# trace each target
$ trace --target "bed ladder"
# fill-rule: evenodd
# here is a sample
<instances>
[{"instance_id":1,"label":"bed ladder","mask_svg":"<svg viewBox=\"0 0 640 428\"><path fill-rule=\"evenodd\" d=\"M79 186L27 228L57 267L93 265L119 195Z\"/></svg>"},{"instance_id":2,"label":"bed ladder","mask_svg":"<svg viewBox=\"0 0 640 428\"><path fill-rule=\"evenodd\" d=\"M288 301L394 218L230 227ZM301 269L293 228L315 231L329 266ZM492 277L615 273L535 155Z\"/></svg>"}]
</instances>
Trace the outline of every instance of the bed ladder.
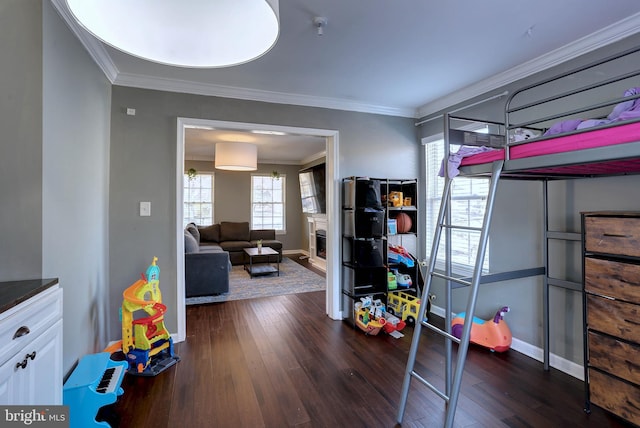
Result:
<instances>
[{"instance_id":1,"label":"bed ladder","mask_svg":"<svg viewBox=\"0 0 640 428\"><path fill-rule=\"evenodd\" d=\"M446 300L445 329L441 329L429 323L425 316L426 304L421 305L415 326L404 377L397 421L400 425L403 420L412 377L417 379L444 400L446 404L445 428L452 428L454 420L469 343L472 321L476 303L492 214L497 186L504 162L497 161L493 163L491 178L482 227L455 226L451 224L451 187L453 179L446 176L429 263L421 298L422 303L427 301L434 276L446 280L447 296ZM445 381L445 392L439 389L414 370L422 328L426 327L444 337L446 352ZM450 272L451 248L450 242L452 230L466 230L480 232L478 247L471 281L453 277ZM466 315L461 338L459 339L451 334L451 290L453 282L470 287L466 310ZM446 230L447 268L445 274L436 272L435 267L442 230ZM452 380L452 342L459 343L454 375Z\"/></svg>"}]
</instances>

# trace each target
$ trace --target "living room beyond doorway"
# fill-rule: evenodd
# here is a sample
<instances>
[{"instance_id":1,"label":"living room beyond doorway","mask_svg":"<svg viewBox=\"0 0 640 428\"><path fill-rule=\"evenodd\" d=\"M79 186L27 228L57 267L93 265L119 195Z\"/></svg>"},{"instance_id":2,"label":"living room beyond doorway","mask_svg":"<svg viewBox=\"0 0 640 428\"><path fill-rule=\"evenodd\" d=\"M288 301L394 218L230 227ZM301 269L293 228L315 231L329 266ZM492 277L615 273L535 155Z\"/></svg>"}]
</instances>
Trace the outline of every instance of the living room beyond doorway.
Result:
<instances>
[{"instance_id":1,"label":"living room beyond doorway","mask_svg":"<svg viewBox=\"0 0 640 428\"><path fill-rule=\"evenodd\" d=\"M311 264L307 256L300 253L284 255L279 265L279 274L275 273L255 276L250 275L244 264L233 265L229 273L229 291L221 294L187 297L186 306L219 303L241 300L245 300L318 291L326 292L326 276L324 272Z\"/></svg>"}]
</instances>

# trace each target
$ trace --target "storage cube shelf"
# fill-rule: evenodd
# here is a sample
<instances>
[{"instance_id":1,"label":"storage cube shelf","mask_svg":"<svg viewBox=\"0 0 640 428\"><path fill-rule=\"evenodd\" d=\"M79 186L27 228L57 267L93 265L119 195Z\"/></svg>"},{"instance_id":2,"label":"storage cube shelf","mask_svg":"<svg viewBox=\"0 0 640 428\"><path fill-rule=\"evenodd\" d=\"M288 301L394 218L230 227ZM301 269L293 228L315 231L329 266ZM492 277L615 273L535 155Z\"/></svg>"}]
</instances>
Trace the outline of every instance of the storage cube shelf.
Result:
<instances>
[{"instance_id":1,"label":"storage cube shelf","mask_svg":"<svg viewBox=\"0 0 640 428\"><path fill-rule=\"evenodd\" d=\"M388 260L389 246L402 247L413 255L417 255L417 229L418 225L417 192L417 179L399 180L382 178L352 177L343 178L342 207L342 310L345 320L353 321L354 304L362 297L369 296L386 301L389 281L388 272L392 269L401 274L407 274L411 277L412 287L407 291L417 293L418 277L418 266L408 267L400 263L393 263ZM401 226L410 226L407 230L395 228L391 230L401 212L409 216L400 219Z\"/></svg>"}]
</instances>

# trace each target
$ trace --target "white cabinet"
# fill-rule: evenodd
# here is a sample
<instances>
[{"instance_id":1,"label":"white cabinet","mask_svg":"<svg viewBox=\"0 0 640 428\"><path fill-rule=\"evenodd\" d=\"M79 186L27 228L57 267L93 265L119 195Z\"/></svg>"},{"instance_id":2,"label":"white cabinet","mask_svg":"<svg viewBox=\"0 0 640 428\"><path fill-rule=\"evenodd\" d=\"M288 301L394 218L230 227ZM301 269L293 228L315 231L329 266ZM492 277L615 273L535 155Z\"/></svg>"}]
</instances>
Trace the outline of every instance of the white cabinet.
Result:
<instances>
[{"instance_id":1,"label":"white cabinet","mask_svg":"<svg viewBox=\"0 0 640 428\"><path fill-rule=\"evenodd\" d=\"M0 314L0 405L57 405L62 404L63 373L62 366L62 289L56 284Z\"/></svg>"}]
</instances>

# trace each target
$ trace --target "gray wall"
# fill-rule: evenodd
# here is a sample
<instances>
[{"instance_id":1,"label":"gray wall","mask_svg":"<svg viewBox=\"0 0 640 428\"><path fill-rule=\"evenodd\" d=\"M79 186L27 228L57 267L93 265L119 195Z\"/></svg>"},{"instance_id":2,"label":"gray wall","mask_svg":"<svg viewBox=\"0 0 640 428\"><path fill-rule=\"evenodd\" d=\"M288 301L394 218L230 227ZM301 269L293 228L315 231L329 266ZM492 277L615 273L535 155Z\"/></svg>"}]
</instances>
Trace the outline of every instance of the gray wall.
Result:
<instances>
[{"instance_id":1,"label":"gray wall","mask_svg":"<svg viewBox=\"0 0 640 428\"><path fill-rule=\"evenodd\" d=\"M170 309L176 305L176 215L176 129L178 117L241 122L332 130L339 130L339 158L341 175L402 176L416 177L419 172L419 146L413 119L306 107L274 104L113 86L112 104L109 235L111 312L115 312L123 290L138 278L153 256L159 257L163 298L169 309L166 319L169 331L175 331L177 324L175 312ZM219 188L222 177L217 175L216 191L219 197L230 189L232 193L227 195L233 218L243 215L240 206L248 206L248 201L239 200L232 188ZM140 201L151 201L151 217L138 217L138 205ZM114 318L111 323L112 339L117 339L119 324ZM136 116L126 116L126 107L136 108ZM224 216L216 207L216 221ZM237 181L231 180L232 187Z\"/></svg>"},{"instance_id":2,"label":"gray wall","mask_svg":"<svg viewBox=\"0 0 640 428\"><path fill-rule=\"evenodd\" d=\"M496 272L542 265L543 237L541 233L543 221L542 184L538 182L517 182L503 180L499 186L490 236L490 271ZM604 178L553 182L549 183L550 229L557 231L580 232L580 211L620 209L640 210L638 176ZM543 347L542 316L542 277L536 277L481 286L475 315L485 319L493 315L500 306L509 305L512 311L505 317L515 337L539 348ZM567 360L581 365L583 361L582 340L582 306L580 293L552 287L550 292L551 306L551 352ZM550 253L550 274L557 278L581 282L581 251L579 243L559 243L553 242ZM579 64L588 64L596 59L636 46L640 41L640 34L562 65L498 89L477 99L481 99L507 90L511 93L516 89ZM460 112L455 115L503 122L506 96ZM442 132L443 120L438 119L425 123L420 130L421 138ZM465 311L468 293L463 289L453 292L453 312ZM444 288L441 283L433 283L436 296L444 296ZM576 79L575 85L585 84L585 79ZM435 303L444 307L445 302L443 297ZM450 107L456 110L460 105Z\"/></svg>"},{"instance_id":3,"label":"gray wall","mask_svg":"<svg viewBox=\"0 0 640 428\"><path fill-rule=\"evenodd\" d=\"M2 134L0 145L0 195L2 199L0 214L0 281L40 278L42 266L42 72L42 5L40 1L5 0L0 7L0 55L3 59L0 71L0 127Z\"/></svg>"},{"instance_id":4,"label":"gray wall","mask_svg":"<svg viewBox=\"0 0 640 428\"><path fill-rule=\"evenodd\" d=\"M79 43L71 34L47 0L5 0L0 8L0 53L4 59L0 75L0 123L4 139L0 146L0 196L3 202L0 212L0 281L50 277L59 278L64 292L64 333L63 364L66 373L81 355L101 350L107 343L107 265L108 143L110 84Z\"/></svg>"},{"instance_id":5,"label":"gray wall","mask_svg":"<svg viewBox=\"0 0 640 428\"><path fill-rule=\"evenodd\" d=\"M43 112L42 167L43 189L42 226L43 277L58 277L64 292L64 370L68 371L78 358L85 354L101 351L108 344L107 329L109 318L118 319L118 311L108 310L108 216L109 134L111 85L61 19L48 0L44 5L43 23L44 33L44 86L42 94Z\"/></svg>"}]
</instances>

